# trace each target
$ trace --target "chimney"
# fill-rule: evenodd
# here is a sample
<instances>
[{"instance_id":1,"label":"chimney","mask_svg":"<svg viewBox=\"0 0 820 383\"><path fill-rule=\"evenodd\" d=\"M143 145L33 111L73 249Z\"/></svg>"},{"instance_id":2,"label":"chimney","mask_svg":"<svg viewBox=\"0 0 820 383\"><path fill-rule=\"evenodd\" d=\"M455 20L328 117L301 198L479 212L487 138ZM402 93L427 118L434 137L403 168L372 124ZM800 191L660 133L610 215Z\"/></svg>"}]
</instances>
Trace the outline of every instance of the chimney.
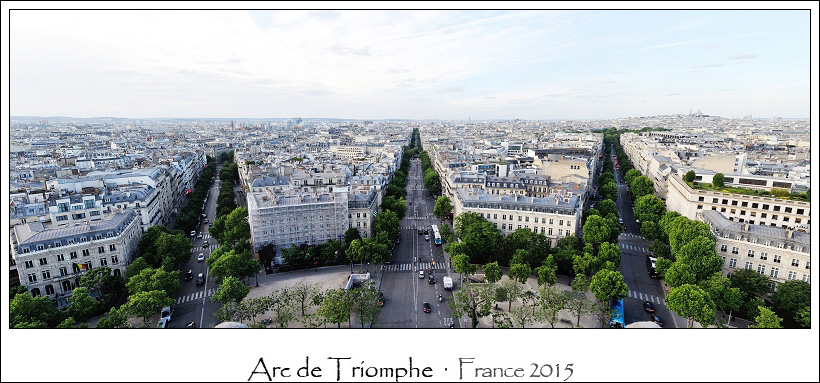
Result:
<instances>
[{"instance_id":1,"label":"chimney","mask_svg":"<svg viewBox=\"0 0 820 383\"><path fill-rule=\"evenodd\" d=\"M749 231L749 224L748 222L743 224L743 230L745 231Z\"/></svg>"},{"instance_id":2,"label":"chimney","mask_svg":"<svg viewBox=\"0 0 820 383\"><path fill-rule=\"evenodd\" d=\"M786 228L786 237L790 239L794 238L793 237L793 230L790 229L792 228L788 228L787 230Z\"/></svg>"}]
</instances>

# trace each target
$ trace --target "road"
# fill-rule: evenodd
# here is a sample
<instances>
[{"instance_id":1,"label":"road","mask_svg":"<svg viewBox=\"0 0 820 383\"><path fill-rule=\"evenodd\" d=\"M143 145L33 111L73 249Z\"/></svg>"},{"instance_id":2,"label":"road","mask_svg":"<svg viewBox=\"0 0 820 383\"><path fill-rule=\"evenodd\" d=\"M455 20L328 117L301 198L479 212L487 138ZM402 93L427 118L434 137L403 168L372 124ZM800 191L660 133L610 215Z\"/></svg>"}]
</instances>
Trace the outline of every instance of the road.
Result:
<instances>
[{"instance_id":1,"label":"road","mask_svg":"<svg viewBox=\"0 0 820 383\"><path fill-rule=\"evenodd\" d=\"M452 292L443 290L442 278L449 275L442 247L434 245L432 231L429 232L430 240L425 240L424 235L418 235L418 228L430 230L431 225L440 225L439 221L432 213L435 203L424 187L420 161L412 160L407 183L407 211L404 218L400 221L400 241L392 250L391 264L385 265L379 289L386 295L386 302L378 318L373 324L372 328L437 328L448 327L453 322L452 311L448 305L453 297ZM430 268L437 281L433 284L428 283L427 275ZM425 301L431 304L431 313L423 313L422 306ZM419 270L424 270L425 278L418 278ZM438 298L439 293L443 296L443 302L439 303ZM460 327L457 322L454 327Z\"/></svg>"},{"instance_id":2,"label":"road","mask_svg":"<svg viewBox=\"0 0 820 383\"><path fill-rule=\"evenodd\" d=\"M217 244L216 240L211 237L208 230L208 224L201 219L197 231L202 234L201 240L195 237L191 238L193 246L191 258L181 268L181 287L175 297L175 306L169 328L183 328L190 322L194 322L196 328L210 328L219 323L213 315L219 308L221 304L210 301L210 297L217 287L210 277L206 263L197 261L198 254L202 253L207 259ZM212 184L206 202L205 213L209 222L213 222L216 217L216 203L221 182L216 175L215 180ZM205 284L196 286L195 280L199 272L205 276ZM184 281L184 276L188 270L193 270L194 280ZM206 248L202 248L206 241L210 245Z\"/></svg>"},{"instance_id":3,"label":"road","mask_svg":"<svg viewBox=\"0 0 820 383\"><path fill-rule=\"evenodd\" d=\"M620 270L629 289L628 297L624 299L624 320L626 324L638 321L650 321L652 316L643 309L643 301L651 301L656 311L655 314L662 319L664 328L685 328L686 324L684 319L676 315L665 307L665 296L659 280L650 277L645 258L652 254L648 248L652 243L641 236L638 224L635 220L632 202L621 171L615 170L615 177L618 188L618 195L616 203L619 217L623 218L623 230L618 240L621 252L621 261ZM610 156L608 160L614 163L614 159ZM614 146L611 153L615 153Z\"/></svg>"}]
</instances>

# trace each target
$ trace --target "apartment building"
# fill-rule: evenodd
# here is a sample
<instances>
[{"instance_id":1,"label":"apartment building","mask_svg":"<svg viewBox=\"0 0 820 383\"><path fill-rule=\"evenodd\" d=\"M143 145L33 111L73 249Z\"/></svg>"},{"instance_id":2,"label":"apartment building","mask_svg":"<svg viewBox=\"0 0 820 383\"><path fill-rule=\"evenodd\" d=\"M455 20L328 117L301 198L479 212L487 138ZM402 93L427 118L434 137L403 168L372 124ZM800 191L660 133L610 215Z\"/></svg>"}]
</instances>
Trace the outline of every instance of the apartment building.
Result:
<instances>
[{"instance_id":1,"label":"apartment building","mask_svg":"<svg viewBox=\"0 0 820 383\"><path fill-rule=\"evenodd\" d=\"M370 238L374 237L373 223L379 207L378 200L379 191L376 188L362 189L351 190L348 196L348 228L355 228L359 231L361 238Z\"/></svg>"},{"instance_id":2,"label":"apartment building","mask_svg":"<svg viewBox=\"0 0 820 383\"><path fill-rule=\"evenodd\" d=\"M248 208L251 237L255 251L269 244L274 245L278 254L281 249L295 245L306 244L313 245L320 244L332 239L340 239L349 226L348 213L348 187L335 187L332 191L301 193L292 190L280 192L268 187L255 187L248 194Z\"/></svg>"},{"instance_id":3,"label":"apartment building","mask_svg":"<svg viewBox=\"0 0 820 383\"><path fill-rule=\"evenodd\" d=\"M503 234L507 235L520 228L529 229L537 233L544 234L549 240L551 246L557 245L557 240L563 237L573 235L580 229L580 200L578 196L557 196L545 198L510 195L487 194L478 189L457 189L454 201L454 216L467 212L473 212L479 214L493 224Z\"/></svg>"},{"instance_id":4,"label":"apartment building","mask_svg":"<svg viewBox=\"0 0 820 383\"><path fill-rule=\"evenodd\" d=\"M53 228L47 228L40 222L17 225L12 231L12 255L20 277L20 283L27 287L33 296L48 296L56 300L59 307L68 305L67 299L78 285L83 273L96 267L110 266L114 275L124 275L127 265L131 262L142 234L136 212L128 211L98 222Z\"/></svg>"},{"instance_id":5,"label":"apartment building","mask_svg":"<svg viewBox=\"0 0 820 383\"><path fill-rule=\"evenodd\" d=\"M740 269L750 269L768 277L772 282L771 286L790 280L799 279L810 283L810 234L788 229L744 223L729 220L721 213L711 210L706 210L698 214L699 218L708 224L714 233L717 253L724 260L723 269L723 275L730 276Z\"/></svg>"},{"instance_id":6,"label":"apartment building","mask_svg":"<svg viewBox=\"0 0 820 383\"><path fill-rule=\"evenodd\" d=\"M778 198L694 189L690 187L677 175L668 177L668 197L666 201L668 210L677 212L691 219L696 219L698 213L710 210L719 212L726 216L730 221L776 227L786 229L802 229L808 231L810 226L810 203L801 201Z\"/></svg>"}]
</instances>

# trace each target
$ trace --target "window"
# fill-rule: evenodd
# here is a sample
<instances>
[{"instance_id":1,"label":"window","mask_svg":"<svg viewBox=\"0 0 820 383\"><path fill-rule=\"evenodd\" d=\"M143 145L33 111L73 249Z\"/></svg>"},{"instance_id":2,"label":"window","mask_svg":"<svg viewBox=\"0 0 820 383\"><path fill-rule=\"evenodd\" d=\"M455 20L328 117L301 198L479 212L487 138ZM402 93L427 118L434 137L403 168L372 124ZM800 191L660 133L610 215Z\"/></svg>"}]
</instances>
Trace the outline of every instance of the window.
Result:
<instances>
[{"instance_id":1,"label":"window","mask_svg":"<svg viewBox=\"0 0 820 383\"><path fill-rule=\"evenodd\" d=\"M100 253L100 254L105 252L104 248L103 246L99 246L98 249L98 253Z\"/></svg>"},{"instance_id":2,"label":"window","mask_svg":"<svg viewBox=\"0 0 820 383\"><path fill-rule=\"evenodd\" d=\"M757 272L762 275L766 274L765 273L765 265L761 264L758 264Z\"/></svg>"},{"instance_id":3,"label":"window","mask_svg":"<svg viewBox=\"0 0 820 383\"><path fill-rule=\"evenodd\" d=\"M26 268L30 268L34 267L33 262L34 261L28 260L30 261L25 261L25 266Z\"/></svg>"},{"instance_id":4,"label":"window","mask_svg":"<svg viewBox=\"0 0 820 383\"><path fill-rule=\"evenodd\" d=\"M503 216L502 214L502 219L505 220L507 219L507 217L505 213Z\"/></svg>"},{"instance_id":5,"label":"window","mask_svg":"<svg viewBox=\"0 0 820 383\"><path fill-rule=\"evenodd\" d=\"M70 259L76 259L77 257L77 253L76 251L74 252L70 252Z\"/></svg>"},{"instance_id":6,"label":"window","mask_svg":"<svg viewBox=\"0 0 820 383\"><path fill-rule=\"evenodd\" d=\"M727 251L727 246L726 244L722 244L720 248L720 251L725 252Z\"/></svg>"},{"instance_id":7,"label":"window","mask_svg":"<svg viewBox=\"0 0 820 383\"><path fill-rule=\"evenodd\" d=\"M553 223L553 219L551 219L553 218L549 219L549 224L552 225Z\"/></svg>"},{"instance_id":8,"label":"window","mask_svg":"<svg viewBox=\"0 0 820 383\"><path fill-rule=\"evenodd\" d=\"M522 220L522 216L518 216L518 221L521 222Z\"/></svg>"},{"instance_id":9,"label":"window","mask_svg":"<svg viewBox=\"0 0 820 383\"><path fill-rule=\"evenodd\" d=\"M744 201L741 203L741 207L746 207L748 206L748 202Z\"/></svg>"},{"instance_id":10,"label":"window","mask_svg":"<svg viewBox=\"0 0 820 383\"><path fill-rule=\"evenodd\" d=\"M699 210L703 209L703 205L697 205L697 209Z\"/></svg>"},{"instance_id":11,"label":"window","mask_svg":"<svg viewBox=\"0 0 820 383\"><path fill-rule=\"evenodd\" d=\"M114 269L113 271L113 275L117 277L121 276L121 274L120 269Z\"/></svg>"},{"instance_id":12,"label":"window","mask_svg":"<svg viewBox=\"0 0 820 383\"><path fill-rule=\"evenodd\" d=\"M799 260L795 259L792 259L791 266L796 267L800 266L799 265Z\"/></svg>"},{"instance_id":13,"label":"window","mask_svg":"<svg viewBox=\"0 0 820 383\"><path fill-rule=\"evenodd\" d=\"M737 259L735 258L731 258L729 262L729 267L734 268L736 268L737 263Z\"/></svg>"},{"instance_id":14,"label":"window","mask_svg":"<svg viewBox=\"0 0 820 383\"><path fill-rule=\"evenodd\" d=\"M60 270L60 276L64 276L68 275L67 268L68 267L60 267L59 272Z\"/></svg>"},{"instance_id":15,"label":"window","mask_svg":"<svg viewBox=\"0 0 820 383\"><path fill-rule=\"evenodd\" d=\"M704 202L704 198L705 197L701 196L699 198L698 196L698 201L700 202Z\"/></svg>"},{"instance_id":16,"label":"window","mask_svg":"<svg viewBox=\"0 0 820 383\"><path fill-rule=\"evenodd\" d=\"M760 257L761 260L767 260L767 256L769 255L765 252L761 252Z\"/></svg>"},{"instance_id":17,"label":"window","mask_svg":"<svg viewBox=\"0 0 820 383\"><path fill-rule=\"evenodd\" d=\"M563 220L559 220L559 226L561 226L565 223L564 222Z\"/></svg>"},{"instance_id":18,"label":"window","mask_svg":"<svg viewBox=\"0 0 820 383\"><path fill-rule=\"evenodd\" d=\"M803 274L802 277L802 281L807 282L805 283L810 283L810 276L807 274Z\"/></svg>"},{"instance_id":19,"label":"window","mask_svg":"<svg viewBox=\"0 0 820 383\"><path fill-rule=\"evenodd\" d=\"M101 258L100 261L100 266L102 267L107 266L107 259L105 258Z\"/></svg>"},{"instance_id":20,"label":"window","mask_svg":"<svg viewBox=\"0 0 820 383\"><path fill-rule=\"evenodd\" d=\"M728 200L727 199L723 199L722 202L722 204L726 205L728 204Z\"/></svg>"},{"instance_id":21,"label":"window","mask_svg":"<svg viewBox=\"0 0 820 383\"><path fill-rule=\"evenodd\" d=\"M528 216L526 217L525 218L525 222L529 222L529 216Z\"/></svg>"},{"instance_id":22,"label":"window","mask_svg":"<svg viewBox=\"0 0 820 383\"><path fill-rule=\"evenodd\" d=\"M44 246L42 245L37 245L37 250L40 251L44 249Z\"/></svg>"},{"instance_id":23,"label":"window","mask_svg":"<svg viewBox=\"0 0 820 383\"><path fill-rule=\"evenodd\" d=\"M763 204L762 207L763 210L770 210L769 207L769 205L767 204Z\"/></svg>"},{"instance_id":24,"label":"window","mask_svg":"<svg viewBox=\"0 0 820 383\"><path fill-rule=\"evenodd\" d=\"M772 267L770 271L770 277L775 278L778 276L779 268L773 267Z\"/></svg>"},{"instance_id":25,"label":"window","mask_svg":"<svg viewBox=\"0 0 820 383\"><path fill-rule=\"evenodd\" d=\"M792 280L796 279L797 273L794 271L789 271L787 280Z\"/></svg>"},{"instance_id":26,"label":"window","mask_svg":"<svg viewBox=\"0 0 820 383\"><path fill-rule=\"evenodd\" d=\"M797 209L796 214L801 215L805 214L804 213L804 209Z\"/></svg>"},{"instance_id":27,"label":"window","mask_svg":"<svg viewBox=\"0 0 820 383\"><path fill-rule=\"evenodd\" d=\"M506 223L502 223L502 230L506 230Z\"/></svg>"},{"instance_id":28,"label":"window","mask_svg":"<svg viewBox=\"0 0 820 383\"><path fill-rule=\"evenodd\" d=\"M737 206L738 202L737 200L733 200L731 203L732 206Z\"/></svg>"},{"instance_id":29,"label":"window","mask_svg":"<svg viewBox=\"0 0 820 383\"><path fill-rule=\"evenodd\" d=\"M774 205L774 209L772 210L776 211L780 211L780 205Z\"/></svg>"},{"instance_id":30,"label":"window","mask_svg":"<svg viewBox=\"0 0 820 383\"><path fill-rule=\"evenodd\" d=\"M767 213L761 213L761 218L767 218Z\"/></svg>"},{"instance_id":31,"label":"window","mask_svg":"<svg viewBox=\"0 0 820 383\"><path fill-rule=\"evenodd\" d=\"M563 235L563 229L558 229L558 234L559 236Z\"/></svg>"},{"instance_id":32,"label":"window","mask_svg":"<svg viewBox=\"0 0 820 383\"><path fill-rule=\"evenodd\" d=\"M54 247L60 247L61 245L61 243L59 242L55 242L54 245Z\"/></svg>"},{"instance_id":33,"label":"window","mask_svg":"<svg viewBox=\"0 0 820 383\"><path fill-rule=\"evenodd\" d=\"M731 209L730 212L731 214L735 214L736 213L736 209Z\"/></svg>"},{"instance_id":34,"label":"window","mask_svg":"<svg viewBox=\"0 0 820 383\"><path fill-rule=\"evenodd\" d=\"M45 258L40 258L39 260L39 264L42 266L43 265L47 265L47 259Z\"/></svg>"},{"instance_id":35,"label":"window","mask_svg":"<svg viewBox=\"0 0 820 383\"><path fill-rule=\"evenodd\" d=\"M732 247L732 254L737 254L739 253L739 249L736 247Z\"/></svg>"},{"instance_id":36,"label":"window","mask_svg":"<svg viewBox=\"0 0 820 383\"><path fill-rule=\"evenodd\" d=\"M551 227L549 228L548 229L548 235L553 235L553 228Z\"/></svg>"},{"instance_id":37,"label":"window","mask_svg":"<svg viewBox=\"0 0 820 383\"><path fill-rule=\"evenodd\" d=\"M746 262L745 265L745 269L752 269L753 263L751 262Z\"/></svg>"},{"instance_id":38,"label":"window","mask_svg":"<svg viewBox=\"0 0 820 383\"><path fill-rule=\"evenodd\" d=\"M36 274L32 273L30 274L28 274L28 279L29 283L35 283L37 282L37 278Z\"/></svg>"},{"instance_id":39,"label":"window","mask_svg":"<svg viewBox=\"0 0 820 383\"><path fill-rule=\"evenodd\" d=\"M782 262L781 261L781 256L779 255L774 255L773 258L773 262L778 263Z\"/></svg>"},{"instance_id":40,"label":"window","mask_svg":"<svg viewBox=\"0 0 820 383\"><path fill-rule=\"evenodd\" d=\"M771 219L773 220L777 220L778 219L778 215L772 215Z\"/></svg>"},{"instance_id":41,"label":"window","mask_svg":"<svg viewBox=\"0 0 820 383\"><path fill-rule=\"evenodd\" d=\"M713 198L712 203L718 203L718 198Z\"/></svg>"},{"instance_id":42,"label":"window","mask_svg":"<svg viewBox=\"0 0 820 383\"><path fill-rule=\"evenodd\" d=\"M493 214L493 219L497 219L497 214Z\"/></svg>"},{"instance_id":43,"label":"window","mask_svg":"<svg viewBox=\"0 0 820 383\"><path fill-rule=\"evenodd\" d=\"M754 257L755 255L755 254L754 250L748 250L748 257Z\"/></svg>"},{"instance_id":44,"label":"window","mask_svg":"<svg viewBox=\"0 0 820 383\"><path fill-rule=\"evenodd\" d=\"M64 261L64 256L63 254L59 254L55 257L57 258L57 262L61 262Z\"/></svg>"},{"instance_id":45,"label":"window","mask_svg":"<svg viewBox=\"0 0 820 383\"><path fill-rule=\"evenodd\" d=\"M726 208L724 207L722 207L720 211L722 212L726 212Z\"/></svg>"},{"instance_id":46,"label":"window","mask_svg":"<svg viewBox=\"0 0 820 383\"><path fill-rule=\"evenodd\" d=\"M82 252L82 254L84 257L89 255L90 254L89 249L83 249Z\"/></svg>"},{"instance_id":47,"label":"window","mask_svg":"<svg viewBox=\"0 0 820 383\"><path fill-rule=\"evenodd\" d=\"M49 270L45 270L41 272L43 273L42 274L43 280L47 280L51 278Z\"/></svg>"},{"instance_id":48,"label":"window","mask_svg":"<svg viewBox=\"0 0 820 383\"><path fill-rule=\"evenodd\" d=\"M806 270L810 269L810 261L807 261L805 267L805 269L808 269Z\"/></svg>"},{"instance_id":49,"label":"window","mask_svg":"<svg viewBox=\"0 0 820 383\"><path fill-rule=\"evenodd\" d=\"M746 211L744 210L740 210L740 215L746 215Z\"/></svg>"}]
</instances>

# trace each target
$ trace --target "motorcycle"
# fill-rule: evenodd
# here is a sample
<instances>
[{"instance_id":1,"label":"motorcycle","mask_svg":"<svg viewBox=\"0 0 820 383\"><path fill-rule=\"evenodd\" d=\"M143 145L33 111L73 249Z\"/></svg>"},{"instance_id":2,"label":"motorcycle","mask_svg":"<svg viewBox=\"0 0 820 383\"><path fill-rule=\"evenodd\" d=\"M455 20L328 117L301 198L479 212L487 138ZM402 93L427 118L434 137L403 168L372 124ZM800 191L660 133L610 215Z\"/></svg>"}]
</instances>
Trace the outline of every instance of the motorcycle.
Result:
<instances>
[{"instance_id":1,"label":"motorcycle","mask_svg":"<svg viewBox=\"0 0 820 383\"><path fill-rule=\"evenodd\" d=\"M440 303L441 303L443 299L442 295L439 295L438 298Z\"/></svg>"}]
</instances>

